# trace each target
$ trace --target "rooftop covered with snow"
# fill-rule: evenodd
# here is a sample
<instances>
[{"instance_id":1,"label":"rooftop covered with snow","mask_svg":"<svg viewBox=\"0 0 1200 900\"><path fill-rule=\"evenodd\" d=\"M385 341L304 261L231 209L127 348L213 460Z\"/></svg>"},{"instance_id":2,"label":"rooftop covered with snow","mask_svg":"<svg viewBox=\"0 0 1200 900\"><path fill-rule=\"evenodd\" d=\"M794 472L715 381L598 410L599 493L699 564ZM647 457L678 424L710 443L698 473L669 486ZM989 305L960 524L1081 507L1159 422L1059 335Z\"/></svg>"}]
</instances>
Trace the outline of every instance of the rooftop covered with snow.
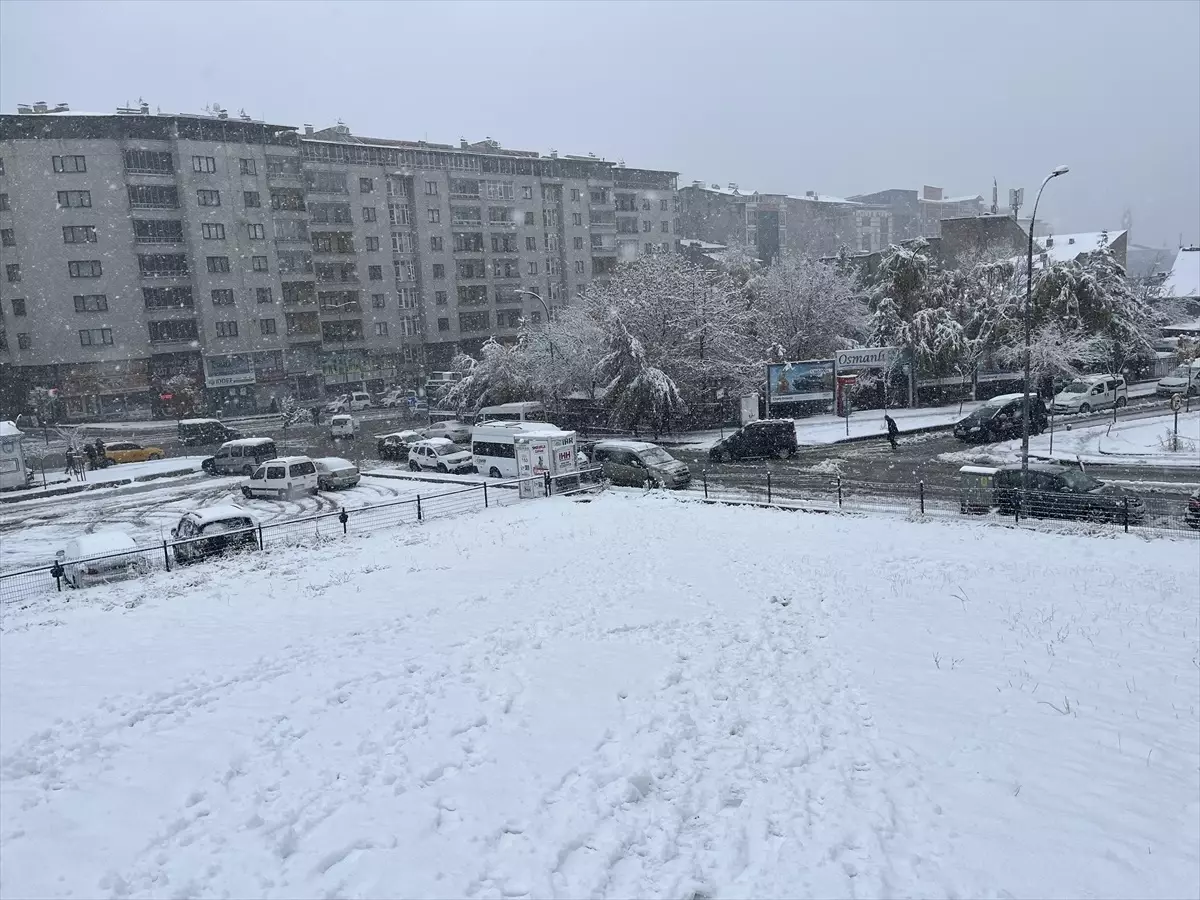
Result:
<instances>
[{"instance_id":1,"label":"rooftop covered with snow","mask_svg":"<svg viewBox=\"0 0 1200 900\"><path fill-rule=\"evenodd\" d=\"M1200 298L1200 246L1180 248L1169 274L1162 286L1162 295L1180 298Z\"/></svg>"}]
</instances>

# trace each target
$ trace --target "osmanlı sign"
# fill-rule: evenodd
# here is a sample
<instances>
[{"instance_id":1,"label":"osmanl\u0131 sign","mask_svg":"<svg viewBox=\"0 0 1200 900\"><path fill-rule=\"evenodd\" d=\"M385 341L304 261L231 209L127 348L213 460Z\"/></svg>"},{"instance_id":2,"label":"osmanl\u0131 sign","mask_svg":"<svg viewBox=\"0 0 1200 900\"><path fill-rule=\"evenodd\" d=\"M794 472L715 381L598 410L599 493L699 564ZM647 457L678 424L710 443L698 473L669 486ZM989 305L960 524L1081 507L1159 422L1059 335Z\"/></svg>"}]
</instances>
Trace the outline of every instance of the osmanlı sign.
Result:
<instances>
[{"instance_id":1,"label":"osmanl\u0131 sign","mask_svg":"<svg viewBox=\"0 0 1200 900\"><path fill-rule=\"evenodd\" d=\"M835 351L835 367L838 372L856 369L890 368L900 354L900 348L894 347L881 347L877 348L863 348Z\"/></svg>"}]
</instances>

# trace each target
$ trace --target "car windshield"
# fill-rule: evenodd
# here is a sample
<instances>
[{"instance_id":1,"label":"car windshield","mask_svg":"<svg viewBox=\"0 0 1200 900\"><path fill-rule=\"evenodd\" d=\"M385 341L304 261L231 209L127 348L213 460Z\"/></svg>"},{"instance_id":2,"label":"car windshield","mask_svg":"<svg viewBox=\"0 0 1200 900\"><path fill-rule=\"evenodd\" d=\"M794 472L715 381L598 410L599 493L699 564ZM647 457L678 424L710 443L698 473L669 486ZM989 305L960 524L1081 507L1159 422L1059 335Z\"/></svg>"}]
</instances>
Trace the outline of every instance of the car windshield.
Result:
<instances>
[{"instance_id":1,"label":"car windshield","mask_svg":"<svg viewBox=\"0 0 1200 900\"><path fill-rule=\"evenodd\" d=\"M649 465L665 465L674 462L673 458L665 451L662 448L657 447L650 449L641 451L637 454L643 462Z\"/></svg>"},{"instance_id":2,"label":"car windshield","mask_svg":"<svg viewBox=\"0 0 1200 900\"><path fill-rule=\"evenodd\" d=\"M1081 471L1075 470L1064 471L1061 476L1069 488L1074 492L1088 492L1096 489L1102 486L1102 482Z\"/></svg>"},{"instance_id":3,"label":"car windshield","mask_svg":"<svg viewBox=\"0 0 1200 900\"><path fill-rule=\"evenodd\" d=\"M1188 378L1190 374L1190 367L1186 364L1177 366L1170 374L1170 377L1184 379Z\"/></svg>"},{"instance_id":4,"label":"car windshield","mask_svg":"<svg viewBox=\"0 0 1200 900\"><path fill-rule=\"evenodd\" d=\"M462 452L462 448L455 444L451 443L452 444L439 444L434 447L435 451L438 456L445 456L457 453Z\"/></svg>"},{"instance_id":5,"label":"car windshield","mask_svg":"<svg viewBox=\"0 0 1200 900\"><path fill-rule=\"evenodd\" d=\"M1076 394L1085 393L1089 390L1090 386L1088 383L1081 381L1073 381L1065 386L1060 393L1069 394Z\"/></svg>"},{"instance_id":6,"label":"car windshield","mask_svg":"<svg viewBox=\"0 0 1200 900\"><path fill-rule=\"evenodd\" d=\"M204 534L213 534L239 530L250 528L251 524L248 519L243 519L231 518L210 522L201 527L200 532Z\"/></svg>"}]
</instances>

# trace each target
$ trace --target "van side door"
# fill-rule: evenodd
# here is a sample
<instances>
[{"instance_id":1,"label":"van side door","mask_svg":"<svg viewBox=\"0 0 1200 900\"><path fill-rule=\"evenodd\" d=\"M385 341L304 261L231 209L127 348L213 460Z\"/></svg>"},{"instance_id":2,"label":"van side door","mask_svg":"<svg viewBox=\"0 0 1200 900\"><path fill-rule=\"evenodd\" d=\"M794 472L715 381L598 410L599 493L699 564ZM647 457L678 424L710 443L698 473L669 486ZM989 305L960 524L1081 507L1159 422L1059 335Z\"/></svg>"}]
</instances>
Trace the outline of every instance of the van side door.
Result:
<instances>
[{"instance_id":1,"label":"van side door","mask_svg":"<svg viewBox=\"0 0 1200 900\"><path fill-rule=\"evenodd\" d=\"M287 474L285 465L266 465L266 489L271 492L283 495L287 490Z\"/></svg>"}]
</instances>

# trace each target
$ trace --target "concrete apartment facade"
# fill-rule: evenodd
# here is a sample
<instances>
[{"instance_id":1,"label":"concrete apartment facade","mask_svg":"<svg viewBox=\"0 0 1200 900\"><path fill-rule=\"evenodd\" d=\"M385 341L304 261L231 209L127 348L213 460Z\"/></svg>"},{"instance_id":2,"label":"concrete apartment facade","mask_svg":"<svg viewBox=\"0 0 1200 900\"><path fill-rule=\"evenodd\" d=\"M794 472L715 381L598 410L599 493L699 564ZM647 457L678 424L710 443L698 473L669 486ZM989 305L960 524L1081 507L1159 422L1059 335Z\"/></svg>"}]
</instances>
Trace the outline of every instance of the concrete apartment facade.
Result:
<instances>
[{"instance_id":1,"label":"concrete apartment facade","mask_svg":"<svg viewBox=\"0 0 1200 900\"><path fill-rule=\"evenodd\" d=\"M490 336L513 339L523 318L537 321L638 253L674 251L677 243L675 172L626 168L603 160L504 150L491 141L455 146L357 137L344 126L318 131L231 117L152 114L146 106L102 116L41 109L0 117L0 225L4 279L0 284L0 379L5 409L21 408L30 388L56 389L70 419L164 412L183 387L210 409L228 413L260 410L286 395L309 400L352 386L378 390L395 383L419 384L425 370L444 368L457 350L475 350ZM638 206L638 238L618 233L617 203Z\"/></svg>"},{"instance_id":2,"label":"concrete apartment facade","mask_svg":"<svg viewBox=\"0 0 1200 900\"><path fill-rule=\"evenodd\" d=\"M905 189L890 189L873 193L856 195L849 198L871 208L887 210L890 214L892 226L891 243L922 237L928 238L941 236L941 222L946 219L980 216L984 214L984 201L981 195L946 197L943 188L925 185L920 191Z\"/></svg>"}]
</instances>

